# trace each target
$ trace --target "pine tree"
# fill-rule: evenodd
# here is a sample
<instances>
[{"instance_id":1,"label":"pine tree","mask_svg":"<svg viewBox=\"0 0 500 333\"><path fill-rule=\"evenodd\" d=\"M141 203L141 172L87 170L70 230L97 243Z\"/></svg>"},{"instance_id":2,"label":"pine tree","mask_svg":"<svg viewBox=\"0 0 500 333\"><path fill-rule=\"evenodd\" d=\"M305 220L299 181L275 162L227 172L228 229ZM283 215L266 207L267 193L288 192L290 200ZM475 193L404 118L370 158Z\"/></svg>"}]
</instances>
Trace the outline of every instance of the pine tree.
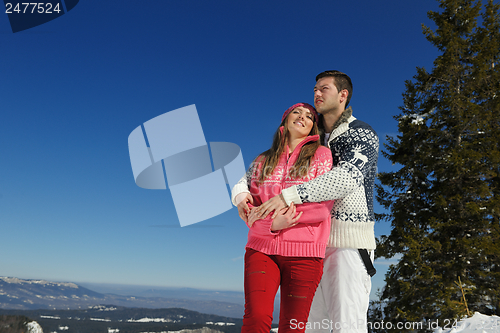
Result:
<instances>
[{"instance_id":1,"label":"pine tree","mask_svg":"<svg viewBox=\"0 0 500 333\"><path fill-rule=\"evenodd\" d=\"M464 316L467 310L500 315L500 63L500 6L491 0L483 6L480 0L439 0L440 12L429 11L428 16L436 25L435 31L423 25L424 36L441 51L431 72L419 67L413 81L406 81L406 90L403 94L403 103L397 116L399 135L395 138L389 137L382 154L393 163L401 166L397 172L380 172L376 198L389 212L377 216L392 222L391 234L378 238L377 256L389 258L396 256L400 258L398 263L390 267L385 279L386 284L380 296L379 307L387 321L448 321Z\"/></svg>"}]
</instances>

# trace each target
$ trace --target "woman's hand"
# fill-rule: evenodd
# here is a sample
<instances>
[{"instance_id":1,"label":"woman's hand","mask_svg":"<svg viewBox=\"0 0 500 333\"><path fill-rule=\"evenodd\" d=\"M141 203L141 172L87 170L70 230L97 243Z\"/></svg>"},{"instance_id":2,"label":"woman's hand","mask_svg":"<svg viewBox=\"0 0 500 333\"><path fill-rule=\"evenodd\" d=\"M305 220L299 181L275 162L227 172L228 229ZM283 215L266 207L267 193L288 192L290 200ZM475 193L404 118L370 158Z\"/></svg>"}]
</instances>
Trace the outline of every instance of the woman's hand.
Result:
<instances>
[{"instance_id":1,"label":"woman's hand","mask_svg":"<svg viewBox=\"0 0 500 333\"><path fill-rule=\"evenodd\" d=\"M260 218L257 211L257 207L254 207L250 209L250 213L248 215L248 221L246 221L248 226L249 227L253 227L251 226L255 223L254 222L262 218Z\"/></svg>"},{"instance_id":2,"label":"woman's hand","mask_svg":"<svg viewBox=\"0 0 500 333\"><path fill-rule=\"evenodd\" d=\"M236 196L235 200L237 203L237 207L239 215L242 220L247 223L248 221L248 215L250 211L249 206L248 208L248 203L253 204L253 197L249 194L251 193L241 193Z\"/></svg>"},{"instance_id":3,"label":"woman's hand","mask_svg":"<svg viewBox=\"0 0 500 333\"><path fill-rule=\"evenodd\" d=\"M282 209L287 207L287 205L281 193L268 200L258 207L259 217L262 218L268 217L266 216L273 211L274 211L274 213L272 217L272 219L274 219Z\"/></svg>"},{"instance_id":4,"label":"woman's hand","mask_svg":"<svg viewBox=\"0 0 500 333\"><path fill-rule=\"evenodd\" d=\"M296 206L292 203L289 207L281 209L276 216L273 221L271 227L271 231L276 231L286 229L294 226L298 224L298 221L301 216L303 211L296 215Z\"/></svg>"}]
</instances>

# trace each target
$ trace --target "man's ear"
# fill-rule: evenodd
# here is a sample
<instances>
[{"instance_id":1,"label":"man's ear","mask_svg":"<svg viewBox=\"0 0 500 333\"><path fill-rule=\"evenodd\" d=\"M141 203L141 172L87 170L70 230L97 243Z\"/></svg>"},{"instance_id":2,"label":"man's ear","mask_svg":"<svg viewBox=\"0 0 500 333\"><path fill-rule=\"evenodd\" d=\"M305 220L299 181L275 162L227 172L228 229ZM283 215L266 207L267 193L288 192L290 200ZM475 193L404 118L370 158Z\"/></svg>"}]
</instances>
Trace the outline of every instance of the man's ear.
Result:
<instances>
[{"instance_id":1,"label":"man's ear","mask_svg":"<svg viewBox=\"0 0 500 333\"><path fill-rule=\"evenodd\" d=\"M347 98L349 93L347 89L343 89L340 93L340 101L341 103L346 102Z\"/></svg>"}]
</instances>

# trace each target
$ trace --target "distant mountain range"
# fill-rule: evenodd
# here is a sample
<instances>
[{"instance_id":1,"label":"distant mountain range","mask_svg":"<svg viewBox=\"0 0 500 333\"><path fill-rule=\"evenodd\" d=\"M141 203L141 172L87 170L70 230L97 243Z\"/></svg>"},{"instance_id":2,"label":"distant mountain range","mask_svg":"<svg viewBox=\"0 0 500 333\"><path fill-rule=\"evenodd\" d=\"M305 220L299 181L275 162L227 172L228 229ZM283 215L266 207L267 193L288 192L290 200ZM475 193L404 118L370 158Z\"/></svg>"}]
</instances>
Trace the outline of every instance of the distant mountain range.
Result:
<instances>
[{"instance_id":1,"label":"distant mountain range","mask_svg":"<svg viewBox=\"0 0 500 333\"><path fill-rule=\"evenodd\" d=\"M161 287L141 286L114 284L82 283L79 283L79 285L99 293L141 297L157 297L181 299L202 300L210 300L237 304L244 305L244 293L236 291L226 291L206 290L190 288Z\"/></svg>"},{"instance_id":2,"label":"distant mountain range","mask_svg":"<svg viewBox=\"0 0 500 333\"><path fill-rule=\"evenodd\" d=\"M0 277L0 309L25 310L47 309L58 310L82 309L105 304L133 308L181 308L198 312L233 318L243 318L244 308L242 304L219 301L213 299L241 300L242 293L207 291L192 289L185 289L181 291L176 289L144 290L141 294L137 291L134 295L142 294L146 296L129 296L107 293L99 293L73 283L64 283L39 280L25 280L8 277ZM179 298L172 298L167 296L175 296ZM182 295L188 296L181 299Z\"/></svg>"},{"instance_id":3,"label":"distant mountain range","mask_svg":"<svg viewBox=\"0 0 500 333\"><path fill-rule=\"evenodd\" d=\"M237 319L201 313L178 308L160 309L130 308L100 305L78 310L0 310L0 332L5 332L1 329L7 323L2 323L2 318L7 318L11 321L17 318L28 318L37 322L45 332L113 333L165 332L194 333L236 333L241 331L242 319ZM18 330L23 333L26 330Z\"/></svg>"}]
</instances>

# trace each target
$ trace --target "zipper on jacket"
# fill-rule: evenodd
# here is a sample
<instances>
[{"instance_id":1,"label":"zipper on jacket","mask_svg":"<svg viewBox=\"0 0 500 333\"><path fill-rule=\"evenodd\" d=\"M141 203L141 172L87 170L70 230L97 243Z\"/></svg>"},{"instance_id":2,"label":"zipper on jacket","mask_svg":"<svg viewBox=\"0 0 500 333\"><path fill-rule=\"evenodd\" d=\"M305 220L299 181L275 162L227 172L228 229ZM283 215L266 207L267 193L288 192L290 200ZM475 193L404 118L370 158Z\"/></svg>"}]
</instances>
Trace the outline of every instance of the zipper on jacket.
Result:
<instances>
[{"instance_id":1,"label":"zipper on jacket","mask_svg":"<svg viewBox=\"0 0 500 333\"><path fill-rule=\"evenodd\" d=\"M283 187L285 179L288 175L289 164L291 157L295 154L300 154L300 151L303 146L307 143L316 140L320 140L319 135L312 135L307 137L298 144L292 152L290 155L289 153L287 159L286 157L285 171L281 181L281 190L283 190ZM291 149L287 146L288 151Z\"/></svg>"}]
</instances>

